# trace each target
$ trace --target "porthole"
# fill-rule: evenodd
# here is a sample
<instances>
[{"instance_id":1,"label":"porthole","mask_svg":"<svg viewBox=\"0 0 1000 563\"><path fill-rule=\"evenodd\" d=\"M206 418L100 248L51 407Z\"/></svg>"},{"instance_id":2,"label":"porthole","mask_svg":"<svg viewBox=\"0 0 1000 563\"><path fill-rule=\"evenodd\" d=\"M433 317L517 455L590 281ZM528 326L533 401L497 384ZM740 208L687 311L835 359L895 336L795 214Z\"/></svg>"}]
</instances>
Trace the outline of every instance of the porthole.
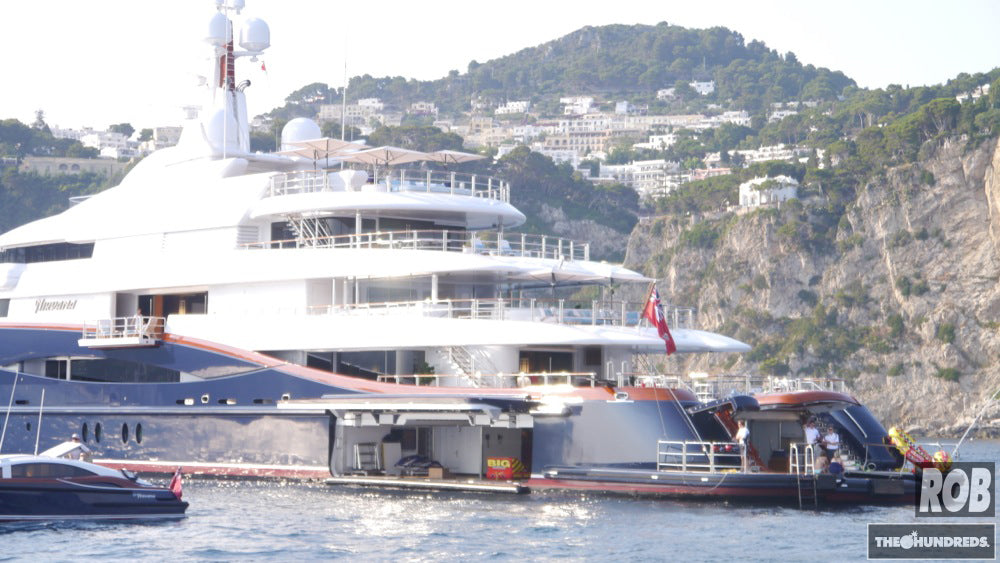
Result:
<instances>
[{"instance_id":1,"label":"porthole","mask_svg":"<svg viewBox=\"0 0 1000 563\"><path fill-rule=\"evenodd\" d=\"M121 432L121 439L123 444L126 444L128 442L129 434L127 423L123 423L122 425Z\"/></svg>"},{"instance_id":2,"label":"porthole","mask_svg":"<svg viewBox=\"0 0 1000 563\"><path fill-rule=\"evenodd\" d=\"M210 398L209 394L205 394L201 396L201 403L204 404L208 404L210 400Z\"/></svg>"},{"instance_id":3,"label":"porthole","mask_svg":"<svg viewBox=\"0 0 1000 563\"><path fill-rule=\"evenodd\" d=\"M88 423L84 422L82 425L81 432L82 439L85 443L89 441L89 427Z\"/></svg>"},{"instance_id":4,"label":"porthole","mask_svg":"<svg viewBox=\"0 0 1000 563\"><path fill-rule=\"evenodd\" d=\"M102 439L102 424L99 422L95 424L94 430L94 434L95 442L100 443Z\"/></svg>"},{"instance_id":5,"label":"porthole","mask_svg":"<svg viewBox=\"0 0 1000 563\"><path fill-rule=\"evenodd\" d=\"M141 423L137 423L134 431L136 443L142 444L142 427Z\"/></svg>"},{"instance_id":6,"label":"porthole","mask_svg":"<svg viewBox=\"0 0 1000 563\"><path fill-rule=\"evenodd\" d=\"M285 393L281 395L281 400L286 401L290 400L291 398L291 394L289 393Z\"/></svg>"}]
</instances>

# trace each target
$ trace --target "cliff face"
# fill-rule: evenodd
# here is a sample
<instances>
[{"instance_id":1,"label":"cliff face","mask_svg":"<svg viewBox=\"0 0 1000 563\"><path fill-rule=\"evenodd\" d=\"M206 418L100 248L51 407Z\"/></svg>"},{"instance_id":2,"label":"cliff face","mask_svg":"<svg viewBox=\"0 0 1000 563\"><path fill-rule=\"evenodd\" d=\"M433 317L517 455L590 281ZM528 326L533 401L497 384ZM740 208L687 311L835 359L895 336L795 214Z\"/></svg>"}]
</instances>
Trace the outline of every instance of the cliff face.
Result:
<instances>
[{"instance_id":1,"label":"cliff face","mask_svg":"<svg viewBox=\"0 0 1000 563\"><path fill-rule=\"evenodd\" d=\"M755 347L754 351L738 358L695 356L673 360L668 369L845 376L856 394L883 422L948 434L962 431L992 394L1000 388L1000 160L1000 147L995 139L971 147L965 139L955 139L924 148L920 162L892 169L864 187L819 243L808 238L808 224L831 220L821 212L828 203L821 189L797 203L740 214L725 213L697 218L660 217L644 219L631 235L625 264L660 279L661 294L677 305L698 307L701 327L736 336ZM983 420L1000 427L1000 409L994 408Z\"/></svg>"}]
</instances>

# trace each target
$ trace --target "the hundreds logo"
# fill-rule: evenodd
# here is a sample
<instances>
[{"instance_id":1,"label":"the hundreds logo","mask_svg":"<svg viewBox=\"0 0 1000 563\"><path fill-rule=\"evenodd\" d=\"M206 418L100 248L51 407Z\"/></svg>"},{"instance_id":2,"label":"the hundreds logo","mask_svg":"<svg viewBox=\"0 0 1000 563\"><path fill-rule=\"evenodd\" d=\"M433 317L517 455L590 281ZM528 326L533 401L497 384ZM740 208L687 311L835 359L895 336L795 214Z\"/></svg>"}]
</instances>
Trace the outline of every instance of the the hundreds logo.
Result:
<instances>
[{"instance_id":1,"label":"the hundreds logo","mask_svg":"<svg viewBox=\"0 0 1000 563\"><path fill-rule=\"evenodd\" d=\"M35 313L59 310L70 310L75 309L78 300L64 300L52 301L44 299L35 300Z\"/></svg>"},{"instance_id":2,"label":"the hundreds logo","mask_svg":"<svg viewBox=\"0 0 1000 563\"><path fill-rule=\"evenodd\" d=\"M921 536L916 530L905 536L875 537L876 547L885 547L900 548L907 550L912 548L949 547L963 548L990 547L990 538L983 536Z\"/></svg>"}]
</instances>

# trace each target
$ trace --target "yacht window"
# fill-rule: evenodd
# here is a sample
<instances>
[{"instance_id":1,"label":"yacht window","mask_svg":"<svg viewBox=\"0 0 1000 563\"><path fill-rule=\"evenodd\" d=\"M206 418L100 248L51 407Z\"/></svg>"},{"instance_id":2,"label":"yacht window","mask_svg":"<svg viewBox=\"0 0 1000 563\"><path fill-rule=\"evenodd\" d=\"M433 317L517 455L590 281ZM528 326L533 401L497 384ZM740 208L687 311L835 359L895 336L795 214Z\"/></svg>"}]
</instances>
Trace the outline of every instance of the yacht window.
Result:
<instances>
[{"instance_id":1,"label":"yacht window","mask_svg":"<svg viewBox=\"0 0 1000 563\"><path fill-rule=\"evenodd\" d=\"M81 244L63 243L48 244L8 249L0 251L0 263L29 263L91 258L93 253L94 242Z\"/></svg>"},{"instance_id":2,"label":"yacht window","mask_svg":"<svg viewBox=\"0 0 1000 563\"><path fill-rule=\"evenodd\" d=\"M8 316L9 310L10 299L0 299L0 318Z\"/></svg>"},{"instance_id":3,"label":"yacht window","mask_svg":"<svg viewBox=\"0 0 1000 563\"><path fill-rule=\"evenodd\" d=\"M97 474L74 465L55 463L25 463L11 466L11 478L18 478L35 477L54 478L93 476Z\"/></svg>"},{"instance_id":4,"label":"yacht window","mask_svg":"<svg viewBox=\"0 0 1000 563\"><path fill-rule=\"evenodd\" d=\"M45 377L57 379L67 379L67 372L68 360L62 359L56 360L46 360L45 365Z\"/></svg>"},{"instance_id":5,"label":"yacht window","mask_svg":"<svg viewBox=\"0 0 1000 563\"><path fill-rule=\"evenodd\" d=\"M175 383L180 381L180 372L178 371L157 366L114 359L88 359L72 360L72 380L99 382L144 383Z\"/></svg>"}]
</instances>

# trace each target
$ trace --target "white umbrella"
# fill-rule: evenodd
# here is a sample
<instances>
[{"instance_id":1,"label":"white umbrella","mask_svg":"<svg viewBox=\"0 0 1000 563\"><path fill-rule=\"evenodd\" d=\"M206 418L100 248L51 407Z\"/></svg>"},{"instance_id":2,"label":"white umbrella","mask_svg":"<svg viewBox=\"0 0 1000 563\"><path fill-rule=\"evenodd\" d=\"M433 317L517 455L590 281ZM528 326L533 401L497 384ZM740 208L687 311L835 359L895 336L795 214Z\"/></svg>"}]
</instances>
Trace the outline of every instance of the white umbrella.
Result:
<instances>
[{"instance_id":1,"label":"white umbrella","mask_svg":"<svg viewBox=\"0 0 1000 563\"><path fill-rule=\"evenodd\" d=\"M383 146L359 151L345 155L343 161L381 166L385 166L420 161L428 159L428 154L423 152L391 146Z\"/></svg>"},{"instance_id":2,"label":"white umbrella","mask_svg":"<svg viewBox=\"0 0 1000 563\"><path fill-rule=\"evenodd\" d=\"M298 148L278 152L278 154L293 156L299 156L316 160L323 158L329 159L332 156L336 156L364 149L367 145L325 137L320 138L287 143Z\"/></svg>"},{"instance_id":3,"label":"white umbrella","mask_svg":"<svg viewBox=\"0 0 1000 563\"><path fill-rule=\"evenodd\" d=\"M388 166L418 161L427 160L428 154L423 152L391 146L383 146L364 150L362 150L345 155L340 160L347 162L373 165L375 169L374 181L377 185L378 180L377 174L378 166Z\"/></svg>"},{"instance_id":4,"label":"white umbrella","mask_svg":"<svg viewBox=\"0 0 1000 563\"><path fill-rule=\"evenodd\" d=\"M486 157L481 155L451 150L446 149L428 153L427 161L440 163L445 165L452 164L458 164L471 161L485 159Z\"/></svg>"}]
</instances>

